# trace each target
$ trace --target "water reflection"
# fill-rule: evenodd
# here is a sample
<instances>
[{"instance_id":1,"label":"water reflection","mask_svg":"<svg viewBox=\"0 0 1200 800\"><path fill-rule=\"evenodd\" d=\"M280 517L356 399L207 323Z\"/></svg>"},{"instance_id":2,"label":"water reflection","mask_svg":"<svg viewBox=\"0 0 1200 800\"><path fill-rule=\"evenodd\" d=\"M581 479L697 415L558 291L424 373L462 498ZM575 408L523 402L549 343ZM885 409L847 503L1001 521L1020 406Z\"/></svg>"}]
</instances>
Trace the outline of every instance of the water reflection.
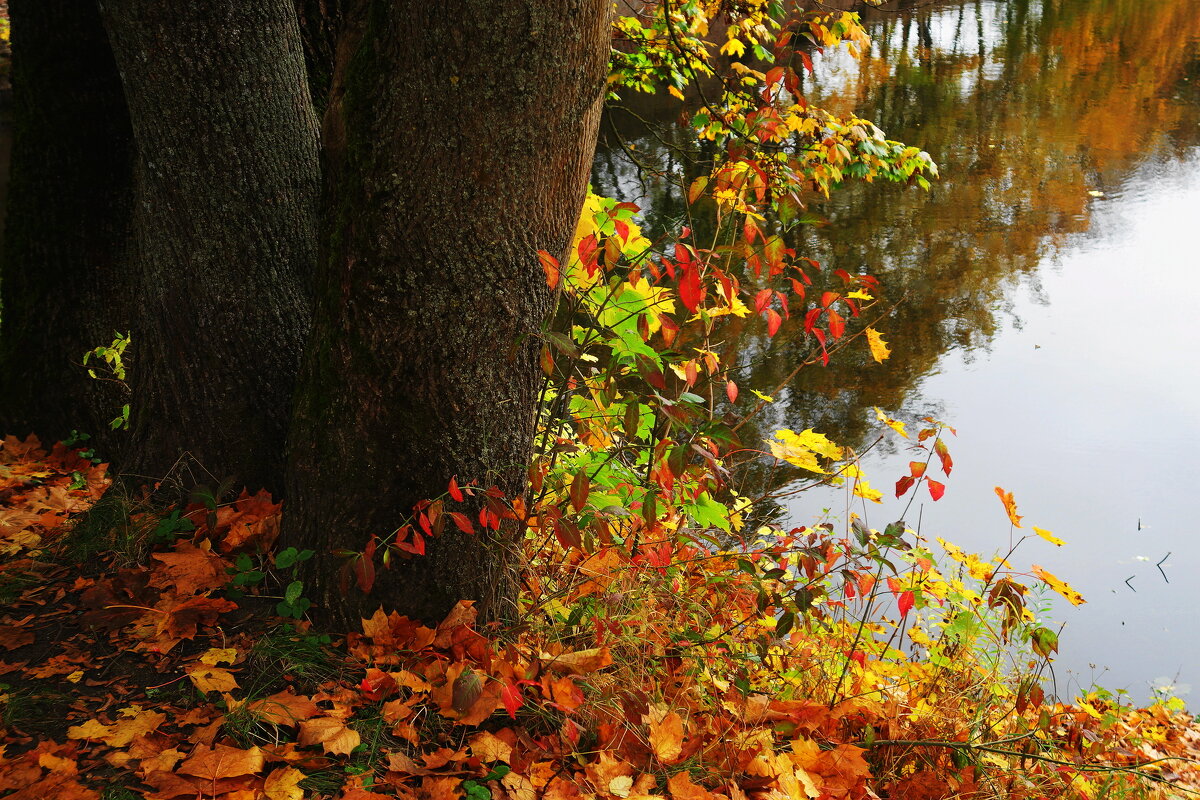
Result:
<instances>
[{"instance_id":1,"label":"water reflection","mask_svg":"<svg viewBox=\"0 0 1200 800\"><path fill-rule=\"evenodd\" d=\"M1077 544L1070 557L1090 567L1084 587L1122 602L1092 598L1109 620L1085 618L1078 627L1101 642L1151 590L1143 582L1136 597L1126 594L1122 572L1173 549L1177 576L1187 562L1180 545L1165 539L1139 554L1116 553L1126 535L1087 517L1107 485L1129 493L1129 525L1152 495L1166 528L1183 523L1183 501L1158 491L1192 470L1189 458L1200 434L1193 396L1200 386L1190 349L1200 344L1189 310L1181 320L1173 303L1187 296L1199 263L1190 224L1200 167L1200 15L1193 0L980 0L927 4L908 12L866 12L876 46L862 62L835 55L821 60L804 90L820 105L875 120L893 138L919 145L939 161L943 177L929 192L889 185L850 187L811 207L831 224L803 227L793 243L800 254L817 258L829 268L879 275L896 311L877 326L895 343L890 361L875 366L860 347L847 350L827 369L805 369L788 390L775 423L816 428L859 448L870 439L869 407L941 411L965 430L958 461L978 464L983 489L960 491L961 503L953 536L969 538L979 509L1003 474L1045 474L1023 503L1063 519L1060 533ZM679 109L645 101L640 107L610 113L608 145L597 157L594 179L598 191L641 199L651 231L671 230L684 212L676 184L702 171L706 154L671 124ZM740 345L744 382L769 392L791 371L798 355L786 346L770 346L751 326ZM1147 621L1133 618L1143 650L1176 651L1200 662L1200 636L1146 639ZM1118 683L1137 684L1159 673L1130 657L1112 667ZM1158 622L1188 603L1176 593L1157 595L1143 611ZM969 431L999 427L1008 438L971 452ZM616 147L618 137L632 144L642 171ZM1115 459L1108 476L1089 473L1101 458ZM1006 386L1019 388L1007 406L996 403ZM1112 439L1143 437L1123 451ZM1126 430L1107 436L1098 419ZM1172 383L1156 400L1151 386ZM1072 472L1089 479L1053 482ZM1018 441L1021 431L1049 438ZM1131 471L1149 481L1142 492Z\"/></svg>"}]
</instances>

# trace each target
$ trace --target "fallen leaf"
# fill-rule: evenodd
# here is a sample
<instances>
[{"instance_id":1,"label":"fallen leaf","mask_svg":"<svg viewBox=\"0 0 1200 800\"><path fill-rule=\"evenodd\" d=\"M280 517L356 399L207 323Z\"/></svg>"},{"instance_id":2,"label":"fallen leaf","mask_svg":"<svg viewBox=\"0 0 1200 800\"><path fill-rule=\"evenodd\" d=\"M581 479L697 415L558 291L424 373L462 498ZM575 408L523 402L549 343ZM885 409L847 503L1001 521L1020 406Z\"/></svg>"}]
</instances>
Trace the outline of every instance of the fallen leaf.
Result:
<instances>
[{"instance_id":1,"label":"fallen leaf","mask_svg":"<svg viewBox=\"0 0 1200 800\"><path fill-rule=\"evenodd\" d=\"M238 687L236 680L231 672L222 668L208 666L204 664L195 664L188 667L187 672L188 677L196 688L205 693L215 691L224 693L229 692Z\"/></svg>"},{"instance_id":2,"label":"fallen leaf","mask_svg":"<svg viewBox=\"0 0 1200 800\"><path fill-rule=\"evenodd\" d=\"M299 770L286 766L274 769L266 778L264 784L264 791L268 800L304 800L304 790L299 787L299 782L305 778L305 774Z\"/></svg>"},{"instance_id":3,"label":"fallen leaf","mask_svg":"<svg viewBox=\"0 0 1200 800\"><path fill-rule=\"evenodd\" d=\"M349 755L353 749L360 744L361 738L358 732L349 727L341 720L334 717L323 716L300 722L299 743L303 746L311 746L319 743L326 754Z\"/></svg>"},{"instance_id":4,"label":"fallen leaf","mask_svg":"<svg viewBox=\"0 0 1200 800\"><path fill-rule=\"evenodd\" d=\"M177 773L213 781L259 773L264 767L264 753L256 746L246 750L219 744L211 746L199 745L192 752L191 756L176 769Z\"/></svg>"}]
</instances>

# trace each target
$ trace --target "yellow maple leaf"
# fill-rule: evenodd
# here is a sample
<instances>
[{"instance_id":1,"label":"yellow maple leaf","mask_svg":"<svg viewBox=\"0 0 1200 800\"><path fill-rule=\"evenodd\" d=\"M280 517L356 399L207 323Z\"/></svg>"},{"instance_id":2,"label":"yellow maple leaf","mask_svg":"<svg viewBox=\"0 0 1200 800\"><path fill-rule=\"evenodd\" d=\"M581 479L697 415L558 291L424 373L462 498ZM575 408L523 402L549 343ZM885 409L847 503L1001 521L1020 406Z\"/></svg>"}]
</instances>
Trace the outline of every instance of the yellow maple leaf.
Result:
<instances>
[{"instance_id":1,"label":"yellow maple leaf","mask_svg":"<svg viewBox=\"0 0 1200 800\"><path fill-rule=\"evenodd\" d=\"M360 734L335 717L323 716L300 722L300 731L299 742L303 747L320 743L326 754L334 754L349 755L361 742Z\"/></svg>"},{"instance_id":2,"label":"yellow maple leaf","mask_svg":"<svg viewBox=\"0 0 1200 800\"><path fill-rule=\"evenodd\" d=\"M1071 586L1043 568L1037 565L1032 565L1032 572L1051 589L1074 605L1077 606L1085 602L1081 594Z\"/></svg>"},{"instance_id":3,"label":"yellow maple leaf","mask_svg":"<svg viewBox=\"0 0 1200 800\"><path fill-rule=\"evenodd\" d=\"M1054 536L1052 532L1038 527L1034 526L1033 531L1040 537L1056 546L1062 546L1065 541L1055 536Z\"/></svg>"},{"instance_id":4,"label":"yellow maple leaf","mask_svg":"<svg viewBox=\"0 0 1200 800\"><path fill-rule=\"evenodd\" d=\"M235 661L238 655L236 648L211 648L199 657L201 663L214 666L222 662L232 665Z\"/></svg>"},{"instance_id":5,"label":"yellow maple leaf","mask_svg":"<svg viewBox=\"0 0 1200 800\"><path fill-rule=\"evenodd\" d=\"M879 332L871 327L867 327L865 332L870 352L875 361L881 363L889 357L891 352L886 343Z\"/></svg>"},{"instance_id":6,"label":"yellow maple leaf","mask_svg":"<svg viewBox=\"0 0 1200 800\"><path fill-rule=\"evenodd\" d=\"M994 490L997 495L1000 499L1013 526L1020 528L1021 524L1022 516L1017 514L1017 509L1012 492L1008 492L997 486Z\"/></svg>"},{"instance_id":7,"label":"yellow maple leaf","mask_svg":"<svg viewBox=\"0 0 1200 800\"><path fill-rule=\"evenodd\" d=\"M877 419L891 428L905 438L909 438L903 422L897 420L889 417L878 407L874 407Z\"/></svg>"},{"instance_id":8,"label":"yellow maple leaf","mask_svg":"<svg viewBox=\"0 0 1200 800\"><path fill-rule=\"evenodd\" d=\"M304 773L292 767L285 766L274 769L266 778L263 789L268 800L304 800L304 791L298 783L306 777Z\"/></svg>"},{"instance_id":9,"label":"yellow maple leaf","mask_svg":"<svg viewBox=\"0 0 1200 800\"><path fill-rule=\"evenodd\" d=\"M852 490L853 494L864 499L877 503L881 503L882 497L882 492L871 487L864 474L855 463L846 466L842 473L844 477L853 480Z\"/></svg>"},{"instance_id":10,"label":"yellow maple leaf","mask_svg":"<svg viewBox=\"0 0 1200 800\"><path fill-rule=\"evenodd\" d=\"M671 764L678 760L682 752L684 731L683 720L676 712L668 710L665 704L657 703L650 706L649 713L643 716L643 722L647 724L649 731L649 740L651 747L659 761L664 764Z\"/></svg>"},{"instance_id":11,"label":"yellow maple leaf","mask_svg":"<svg viewBox=\"0 0 1200 800\"><path fill-rule=\"evenodd\" d=\"M798 434L788 429L782 429L775 432L777 442L767 440L772 455L793 465L813 472L822 473L827 472L816 459L817 454L835 460L842 458L842 449L823 435L808 429Z\"/></svg>"},{"instance_id":12,"label":"yellow maple leaf","mask_svg":"<svg viewBox=\"0 0 1200 800\"><path fill-rule=\"evenodd\" d=\"M743 42L736 38L730 38L720 47L720 54L731 55L735 57L739 57L744 54L746 48Z\"/></svg>"},{"instance_id":13,"label":"yellow maple leaf","mask_svg":"<svg viewBox=\"0 0 1200 800\"><path fill-rule=\"evenodd\" d=\"M223 692L229 692L238 687L236 680L231 672L225 669L204 664L193 664L187 670L188 677L196 688L205 693L212 691Z\"/></svg>"}]
</instances>

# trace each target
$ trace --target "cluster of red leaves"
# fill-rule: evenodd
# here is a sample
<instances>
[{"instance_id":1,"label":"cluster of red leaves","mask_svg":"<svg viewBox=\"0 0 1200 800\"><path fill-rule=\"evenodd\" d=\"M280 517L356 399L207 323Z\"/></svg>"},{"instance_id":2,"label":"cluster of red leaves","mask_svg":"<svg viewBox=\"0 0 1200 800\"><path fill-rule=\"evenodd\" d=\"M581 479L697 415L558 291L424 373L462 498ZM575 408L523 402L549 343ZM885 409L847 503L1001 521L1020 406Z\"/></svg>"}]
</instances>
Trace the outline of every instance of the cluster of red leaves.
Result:
<instances>
[{"instance_id":1,"label":"cluster of red leaves","mask_svg":"<svg viewBox=\"0 0 1200 800\"><path fill-rule=\"evenodd\" d=\"M345 640L340 677L307 683L287 673L256 675L252 652L265 624L252 596L237 604L222 596L236 553L269 551L278 531L280 507L264 495L244 496L227 506L186 510L196 529L150 552L142 569L103 563L96 572L51 565L6 608L0 680L21 685L0 690L6 718L18 694L52 690L66 696L60 719L16 721L6 729L0 752L0 797L98 800L103 786L123 786L150 799L270 800L410 798L520 800L632 799L729 800L970 796L979 788L974 767L911 769L879 779L891 766L865 734L895 738L914 730L904 719L914 705L874 693L831 703L814 695L744 691L718 674L737 654L690 649L675 636L690 604L708 603L704 576L721 566L698 549L648 544L633 554L608 546L587 557L577 550L556 567L575 576L563 606L620 607L628 613L594 616L589 624L525 625L501 640L477 631L474 608L464 602L433 629L400 615L378 612ZM50 452L9 438L0 451L6 505L0 520L26 519L5 529L6 540L30 543L11 553L4 570L27 563L66 519L64 508L79 512L105 489L104 473L60 446ZM1094 705L1051 708L1056 734L1087 764L1128 765L1155 758L1196 754L1200 733L1163 707L1118 716ZM709 611L714 624L754 613L747 582L734 581ZM1159 774L1177 785L1196 785L1195 773L1165 761ZM631 586L659 582L666 593L632 597ZM1068 764L1055 770L1065 786L1078 777ZM809 634L796 629L787 639L805 647ZM873 665L856 659L860 680Z\"/></svg>"}]
</instances>

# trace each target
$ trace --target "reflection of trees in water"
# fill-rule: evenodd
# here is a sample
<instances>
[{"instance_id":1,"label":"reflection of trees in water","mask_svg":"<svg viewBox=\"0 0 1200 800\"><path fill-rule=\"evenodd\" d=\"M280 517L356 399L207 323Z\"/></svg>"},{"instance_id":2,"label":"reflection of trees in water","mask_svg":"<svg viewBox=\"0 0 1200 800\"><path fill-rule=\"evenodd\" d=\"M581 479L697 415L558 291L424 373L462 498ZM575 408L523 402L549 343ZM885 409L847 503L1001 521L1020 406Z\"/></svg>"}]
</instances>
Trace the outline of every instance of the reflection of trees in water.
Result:
<instances>
[{"instance_id":1,"label":"reflection of trees in water","mask_svg":"<svg viewBox=\"0 0 1200 800\"><path fill-rule=\"evenodd\" d=\"M878 123L891 137L923 147L941 164L943 178L928 192L891 185L849 185L829 200L811 204L831 225L804 228L792 240L799 254L819 259L828 270L868 271L882 279L887 301L901 303L879 326L894 347L890 361L875 365L860 345L843 351L829 368L802 369L777 416L743 428L743 440L752 445L773 425L814 427L858 449L871 437L870 406L898 409L948 350L985 347L1009 309L1017 284L1036 284L1036 267L1071 235L1089 230L1092 190L1115 194L1146 163L1175 160L1200 141L1200 19L1191 0L1012 0L977 2L926 3L908 13L866 12L876 49L859 63L837 55L825 61L806 88L810 100L840 113L855 112ZM652 235L672 230L684 213L679 187L704 170L705 155L682 128L672 127L678 105L644 102L631 113L611 112L607 147L598 154L594 179L598 190L629 198L638 170L615 147L618 132L647 164L666 166L669 178L647 176L646 188L637 190ZM786 334L769 343L753 323L738 343L743 383L769 393L805 354Z\"/></svg>"}]
</instances>

